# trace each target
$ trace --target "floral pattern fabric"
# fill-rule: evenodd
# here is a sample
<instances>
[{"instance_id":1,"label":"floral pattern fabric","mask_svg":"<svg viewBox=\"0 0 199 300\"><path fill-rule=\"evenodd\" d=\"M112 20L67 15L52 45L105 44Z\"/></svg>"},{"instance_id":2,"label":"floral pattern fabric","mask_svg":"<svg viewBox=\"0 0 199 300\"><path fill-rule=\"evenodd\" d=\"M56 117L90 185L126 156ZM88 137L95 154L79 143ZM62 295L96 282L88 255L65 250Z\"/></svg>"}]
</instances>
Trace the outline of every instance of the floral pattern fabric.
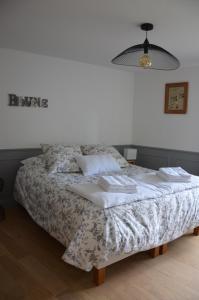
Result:
<instances>
[{"instance_id":1,"label":"floral pattern fabric","mask_svg":"<svg viewBox=\"0 0 199 300\"><path fill-rule=\"evenodd\" d=\"M181 192L168 195L163 195L157 198L139 201L128 204L105 209L101 209L91 202L67 190L69 185L75 183L98 182L99 176L84 176L79 173L73 173L48 174L44 166L41 165L36 167L30 163L25 165L19 169L16 179L14 195L16 200L23 205L35 222L43 228L52 236L62 243L66 248L65 252L62 257L64 261L77 267L87 271L91 270L93 266L99 266L108 262L114 257L129 253L134 253L147 250L175 239L182 235L190 229L199 225L199 188L188 189ZM132 177L139 174L146 173L152 171L136 166L130 166L123 169L122 173Z\"/></svg>"},{"instance_id":2,"label":"floral pattern fabric","mask_svg":"<svg viewBox=\"0 0 199 300\"><path fill-rule=\"evenodd\" d=\"M76 161L76 157L83 154L82 153L80 148L81 147L77 145L71 146L66 146L59 144L55 145L51 145L53 146L47 145L43 145L42 147L44 159L46 166L47 169L49 173L60 173L75 172L79 172L80 170L78 166Z\"/></svg>"},{"instance_id":3,"label":"floral pattern fabric","mask_svg":"<svg viewBox=\"0 0 199 300\"><path fill-rule=\"evenodd\" d=\"M37 156L31 157L30 157L21 161L21 164L26 165L26 164L30 164L34 166L34 167L37 166L37 167L44 166L44 155L42 154Z\"/></svg>"},{"instance_id":4,"label":"floral pattern fabric","mask_svg":"<svg viewBox=\"0 0 199 300\"><path fill-rule=\"evenodd\" d=\"M114 147L105 145L100 145L101 144L97 145L85 145L81 146L82 151L84 155L101 154L111 154L113 158L117 161L120 166L120 167L125 168L123 167L128 167L129 164L128 163L125 159Z\"/></svg>"}]
</instances>

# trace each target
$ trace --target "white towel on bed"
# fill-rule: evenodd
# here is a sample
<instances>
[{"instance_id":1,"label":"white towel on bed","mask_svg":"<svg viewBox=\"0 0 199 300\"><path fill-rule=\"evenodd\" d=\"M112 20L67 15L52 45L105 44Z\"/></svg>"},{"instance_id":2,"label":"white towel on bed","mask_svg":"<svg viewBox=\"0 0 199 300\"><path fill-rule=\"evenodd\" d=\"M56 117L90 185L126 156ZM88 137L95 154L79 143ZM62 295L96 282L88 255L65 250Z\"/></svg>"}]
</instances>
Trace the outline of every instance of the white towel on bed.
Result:
<instances>
[{"instance_id":1,"label":"white towel on bed","mask_svg":"<svg viewBox=\"0 0 199 300\"><path fill-rule=\"evenodd\" d=\"M118 193L106 192L97 184L93 183L86 183L84 184L73 184L68 187L69 190L89 200L98 206L102 208L107 208L111 207L130 203L136 200L137 200L137 198L134 200L132 197L133 194L122 193Z\"/></svg>"},{"instance_id":2,"label":"white towel on bed","mask_svg":"<svg viewBox=\"0 0 199 300\"><path fill-rule=\"evenodd\" d=\"M191 174L190 174L180 167L171 167L169 168L160 168L158 174L161 178L167 181L176 182L189 182L191 178Z\"/></svg>"},{"instance_id":3,"label":"white towel on bed","mask_svg":"<svg viewBox=\"0 0 199 300\"><path fill-rule=\"evenodd\" d=\"M150 188L147 186L139 186L138 188L138 192L129 194L127 193L119 193L105 192L98 184L92 183L86 183L82 184L72 184L68 186L67 185L67 189L85 198L102 208L108 208L121 205L128 204L132 203L139 200L149 199L159 197L161 196L161 193L156 187Z\"/></svg>"},{"instance_id":4,"label":"white towel on bed","mask_svg":"<svg viewBox=\"0 0 199 300\"><path fill-rule=\"evenodd\" d=\"M87 199L102 208L107 208L116 206L120 205L129 204L138 201L152 199L161 197L164 195L180 192L186 190L190 190L194 188L199 187L199 176L191 176L191 182L168 182L164 181L153 172L153 173L144 174L136 176L135 179L137 183L137 192L129 194L125 193L117 193L105 192L99 185L94 183L74 184L68 185L67 189Z\"/></svg>"},{"instance_id":5,"label":"white towel on bed","mask_svg":"<svg viewBox=\"0 0 199 300\"><path fill-rule=\"evenodd\" d=\"M127 193L134 193L138 190L136 188L137 184L134 180L126 175L117 175L113 176L101 176L98 182L99 186L103 188L104 190L108 192Z\"/></svg>"}]
</instances>

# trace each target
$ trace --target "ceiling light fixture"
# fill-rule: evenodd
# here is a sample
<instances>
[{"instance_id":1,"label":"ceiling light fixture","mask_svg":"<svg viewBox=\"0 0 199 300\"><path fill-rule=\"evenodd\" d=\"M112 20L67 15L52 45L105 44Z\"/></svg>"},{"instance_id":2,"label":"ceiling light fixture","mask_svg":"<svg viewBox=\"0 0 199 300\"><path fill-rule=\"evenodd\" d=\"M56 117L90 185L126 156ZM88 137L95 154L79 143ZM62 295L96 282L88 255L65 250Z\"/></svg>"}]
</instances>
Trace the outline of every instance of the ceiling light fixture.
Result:
<instances>
[{"instance_id":1,"label":"ceiling light fixture","mask_svg":"<svg viewBox=\"0 0 199 300\"><path fill-rule=\"evenodd\" d=\"M144 23L140 25L140 29L146 32L146 38L143 44L139 44L131 47L122 52L114 58L113 58L111 62L118 65L133 66L140 67L146 69L169 70L174 70L179 68L180 64L179 60L173 55L164 49L156 45L149 43L147 36L147 32L153 30L153 24L149 23Z\"/></svg>"}]
</instances>

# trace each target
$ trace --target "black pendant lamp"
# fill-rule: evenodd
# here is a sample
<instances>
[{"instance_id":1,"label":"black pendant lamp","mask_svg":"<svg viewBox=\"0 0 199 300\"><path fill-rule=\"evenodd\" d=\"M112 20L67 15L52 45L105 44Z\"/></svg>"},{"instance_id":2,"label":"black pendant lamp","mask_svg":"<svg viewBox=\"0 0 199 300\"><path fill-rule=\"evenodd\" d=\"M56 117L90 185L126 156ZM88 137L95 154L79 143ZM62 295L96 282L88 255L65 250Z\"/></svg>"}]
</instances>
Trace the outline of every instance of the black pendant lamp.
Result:
<instances>
[{"instance_id":1,"label":"black pendant lamp","mask_svg":"<svg viewBox=\"0 0 199 300\"><path fill-rule=\"evenodd\" d=\"M164 49L156 45L149 43L147 36L147 32L153 30L153 24L149 23L145 23L140 26L142 30L146 32L146 38L143 44L139 44L131 47L122 52L114 58L113 58L111 62L118 65L133 66L140 67L146 69L169 70L174 70L179 68L180 64L179 60L174 56L170 53Z\"/></svg>"}]
</instances>

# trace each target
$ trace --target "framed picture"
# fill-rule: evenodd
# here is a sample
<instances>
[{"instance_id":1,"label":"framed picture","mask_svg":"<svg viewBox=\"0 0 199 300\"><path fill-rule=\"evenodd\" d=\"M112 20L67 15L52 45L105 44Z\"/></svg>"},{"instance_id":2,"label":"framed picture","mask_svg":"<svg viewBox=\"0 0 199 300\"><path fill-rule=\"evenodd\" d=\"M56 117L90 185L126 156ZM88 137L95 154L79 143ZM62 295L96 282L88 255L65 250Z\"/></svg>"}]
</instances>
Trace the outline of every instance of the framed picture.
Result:
<instances>
[{"instance_id":1,"label":"framed picture","mask_svg":"<svg viewBox=\"0 0 199 300\"><path fill-rule=\"evenodd\" d=\"M188 82L181 82L177 83L169 83L165 85L165 107L164 112L170 114L184 114L187 112L188 100Z\"/></svg>"}]
</instances>

